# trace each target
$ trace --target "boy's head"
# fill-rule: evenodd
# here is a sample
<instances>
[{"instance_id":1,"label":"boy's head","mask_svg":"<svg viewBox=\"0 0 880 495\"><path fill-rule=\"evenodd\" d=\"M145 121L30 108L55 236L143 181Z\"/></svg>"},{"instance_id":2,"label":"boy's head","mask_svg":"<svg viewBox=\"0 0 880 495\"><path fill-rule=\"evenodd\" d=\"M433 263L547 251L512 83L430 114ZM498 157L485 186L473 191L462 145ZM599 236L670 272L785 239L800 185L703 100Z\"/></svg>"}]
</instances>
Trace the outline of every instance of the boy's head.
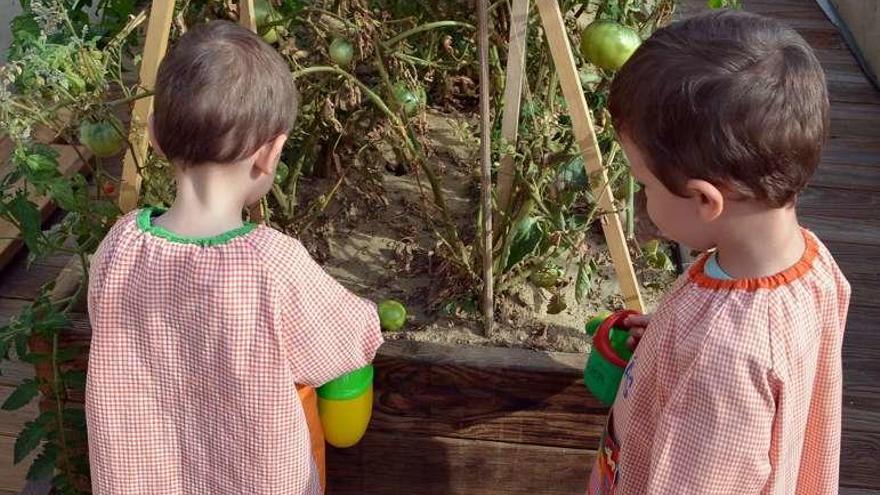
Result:
<instances>
[{"instance_id":1,"label":"boy's head","mask_svg":"<svg viewBox=\"0 0 880 495\"><path fill-rule=\"evenodd\" d=\"M151 121L151 136L155 145L166 158L184 171L206 166L227 166L229 171L245 171L251 180L242 188L248 202L253 202L264 194L271 186L280 151L296 117L298 102L297 92L288 66L279 54L255 34L239 25L224 21L213 21L193 28L182 36L160 65L155 88L154 111Z\"/></svg>"},{"instance_id":2,"label":"boy's head","mask_svg":"<svg viewBox=\"0 0 880 495\"><path fill-rule=\"evenodd\" d=\"M640 46L613 81L609 106L612 117L637 179L644 183L651 216L665 234L694 248L712 247L709 225L735 204L770 209L790 207L817 167L828 123L828 101L823 70L808 44L797 33L773 20L744 12L718 11L680 21L657 31Z\"/></svg>"}]
</instances>

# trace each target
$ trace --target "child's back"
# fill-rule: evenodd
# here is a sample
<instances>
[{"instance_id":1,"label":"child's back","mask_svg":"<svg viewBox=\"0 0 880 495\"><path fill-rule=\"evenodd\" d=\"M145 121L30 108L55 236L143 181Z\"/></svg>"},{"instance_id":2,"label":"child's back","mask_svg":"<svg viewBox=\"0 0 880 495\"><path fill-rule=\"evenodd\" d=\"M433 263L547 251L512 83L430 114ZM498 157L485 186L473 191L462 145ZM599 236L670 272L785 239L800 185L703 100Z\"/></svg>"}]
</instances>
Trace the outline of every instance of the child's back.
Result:
<instances>
[{"instance_id":1,"label":"child's back","mask_svg":"<svg viewBox=\"0 0 880 495\"><path fill-rule=\"evenodd\" d=\"M318 266L298 242L266 226L247 224L206 236L179 235L161 225L161 210L147 208L125 215L110 232L93 259L89 291L89 309L93 333L90 354L86 402L94 494L135 495L249 494L274 495L321 493L319 474L312 453L304 409L297 397L296 384L317 386L370 362L381 340L375 307L344 289ZM170 65L180 64L198 43L239 43L272 59L257 37L232 24L211 24L181 41L187 48L169 54ZM178 198L173 209L186 216L188 174L210 173L217 176L238 168L252 174L266 148L259 138L255 157L240 163L189 164L178 169ZM230 201L239 218L242 204L235 204L235 195L221 195L217 204ZM290 77L280 59L267 68ZM176 153L173 140L165 140L165 154ZM162 117L162 90L157 96L157 119ZM184 139L179 147L193 146ZM276 137L270 128L268 140Z\"/></svg>"},{"instance_id":2,"label":"child's back","mask_svg":"<svg viewBox=\"0 0 880 495\"><path fill-rule=\"evenodd\" d=\"M827 126L828 103L823 71L807 43L794 32L769 19L744 13L720 12L692 18L659 30L636 51L617 76L611 88L610 110L634 176L644 186L650 217L668 237L707 253L685 274L660 304L625 371L591 479L589 493L626 495L709 494L831 494L837 492L842 378L840 351L851 289L827 250L814 235L799 226L794 205L819 163Z\"/></svg>"},{"instance_id":3,"label":"child's back","mask_svg":"<svg viewBox=\"0 0 880 495\"><path fill-rule=\"evenodd\" d=\"M626 380L614 406L613 423L618 443L623 447L619 460L622 470L617 493L762 494L836 494L840 440L841 382L841 348L850 288L826 249L809 233L805 231L807 249L800 262L775 276L750 279L726 280L713 278L704 270L708 257L702 258L660 304L628 368Z\"/></svg>"}]
</instances>

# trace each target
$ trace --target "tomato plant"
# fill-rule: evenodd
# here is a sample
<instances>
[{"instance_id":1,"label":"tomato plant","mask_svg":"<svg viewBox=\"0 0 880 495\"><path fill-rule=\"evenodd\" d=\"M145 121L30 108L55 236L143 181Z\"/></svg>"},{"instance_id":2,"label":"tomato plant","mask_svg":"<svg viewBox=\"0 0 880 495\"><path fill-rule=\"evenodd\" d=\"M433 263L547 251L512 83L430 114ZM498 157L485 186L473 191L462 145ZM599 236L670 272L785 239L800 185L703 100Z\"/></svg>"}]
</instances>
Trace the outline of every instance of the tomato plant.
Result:
<instances>
[{"instance_id":1,"label":"tomato plant","mask_svg":"<svg viewBox=\"0 0 880 495\"><path fill-rule=\"evenodd\" d=\"M108 196L115 192L115 179L105 170L99 158L89 164L95 183L82 173L67 175L60 172L57 150L34 139L38 128L66 143L82 142L97 158L117 154L125 143L123 126L113 116L116 107L141 96L122 80L122 64L129 37L138 24L123 14L121 26L109 18L127 8L124 2L104 2L93 25L84 12L88 2L29 1L22 14L12 21L13 42L5 66L0 67L0 132L11 140L10 169L0 182L0 217L17 228L32 260L62 252L70 253L88 271L88 255L93 252L120 212ZM37 298L0 329L0 359L20 359L52 370L51 376L40 375L25 381L1 404L4 410L18 410L39 396L48 407L35 420L28 422L16 441L12 460L20 462L37 451L27 476L31 479L52 478L56 494L73 495L83 494L89 485L89 469L80 452L85 452L85 425L82 410L71 401L69 391L83 392L85 374L68 366L82 351L59 346L59 334L69 324L67 316L79 302L87 281L83 276L75 293L62 299L51 295L52 283L44 287ZM62 220L44 231L40 209L34 200L38 196L48 197L65 215Z\"/></svg>"}]
</instances>

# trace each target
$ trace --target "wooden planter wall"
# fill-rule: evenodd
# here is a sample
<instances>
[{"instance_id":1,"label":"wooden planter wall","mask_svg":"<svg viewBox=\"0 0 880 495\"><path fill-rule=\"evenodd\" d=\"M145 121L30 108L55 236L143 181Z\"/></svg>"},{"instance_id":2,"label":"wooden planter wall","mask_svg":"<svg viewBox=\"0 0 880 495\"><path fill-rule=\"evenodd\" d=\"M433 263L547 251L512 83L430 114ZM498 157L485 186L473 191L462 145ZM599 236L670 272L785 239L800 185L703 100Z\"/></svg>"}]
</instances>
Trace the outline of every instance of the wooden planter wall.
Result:
<instances>
[{"instance_id":1,"label":"wooden planter wall","mask_svg":"<svg viewBox=\"0 0 880 495\"><path fill-rule=\"evenodd\" d=\"M582 494L608 410L588 394L582 383L582 371L586 356L578 354L552 353L500 348L476 348L401 341L385 344L376 359L374 414L370 429L360 445L345 450L328 449L328 493L332 495L473 494L485 495L502 494Z\"/></svg>"}]
</instances>

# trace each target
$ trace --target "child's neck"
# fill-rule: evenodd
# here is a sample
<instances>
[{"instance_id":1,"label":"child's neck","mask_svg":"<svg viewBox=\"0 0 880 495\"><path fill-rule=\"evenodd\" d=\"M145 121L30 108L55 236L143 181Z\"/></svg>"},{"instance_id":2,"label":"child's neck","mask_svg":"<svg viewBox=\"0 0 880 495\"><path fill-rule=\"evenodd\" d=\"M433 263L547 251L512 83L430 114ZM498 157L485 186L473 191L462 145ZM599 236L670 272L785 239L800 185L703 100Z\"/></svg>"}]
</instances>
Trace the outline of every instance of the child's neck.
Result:
<instances>
[{"instance_id":1,"label":"child's neck","mask_svg":"<svg viewBox=\"0 0 880 495\"><path fill-rule=\"evenodd\" d=\"M242 226L242 211L245 203L235 179L221 170L211 170L209 165L199 169L191 169L177 174L177 190L174 202L168 211L153 221L158 225L179 235L190 237L210 237L219 235Z\"/></svg>"},{"instance_id":2,"label":"child's neck","mask_svg":"<svg viewBox=\"0 0 880 495\"><path fill-rule=\"evenodd\" d=\"M718 263L727 274L736 279L767 277L781 272L797 263L802 258L805 248L805 242L794 208L764 209L751 209L746 205L730 217L722 229L716 244Z\"/></svg>"}]
</instances>

